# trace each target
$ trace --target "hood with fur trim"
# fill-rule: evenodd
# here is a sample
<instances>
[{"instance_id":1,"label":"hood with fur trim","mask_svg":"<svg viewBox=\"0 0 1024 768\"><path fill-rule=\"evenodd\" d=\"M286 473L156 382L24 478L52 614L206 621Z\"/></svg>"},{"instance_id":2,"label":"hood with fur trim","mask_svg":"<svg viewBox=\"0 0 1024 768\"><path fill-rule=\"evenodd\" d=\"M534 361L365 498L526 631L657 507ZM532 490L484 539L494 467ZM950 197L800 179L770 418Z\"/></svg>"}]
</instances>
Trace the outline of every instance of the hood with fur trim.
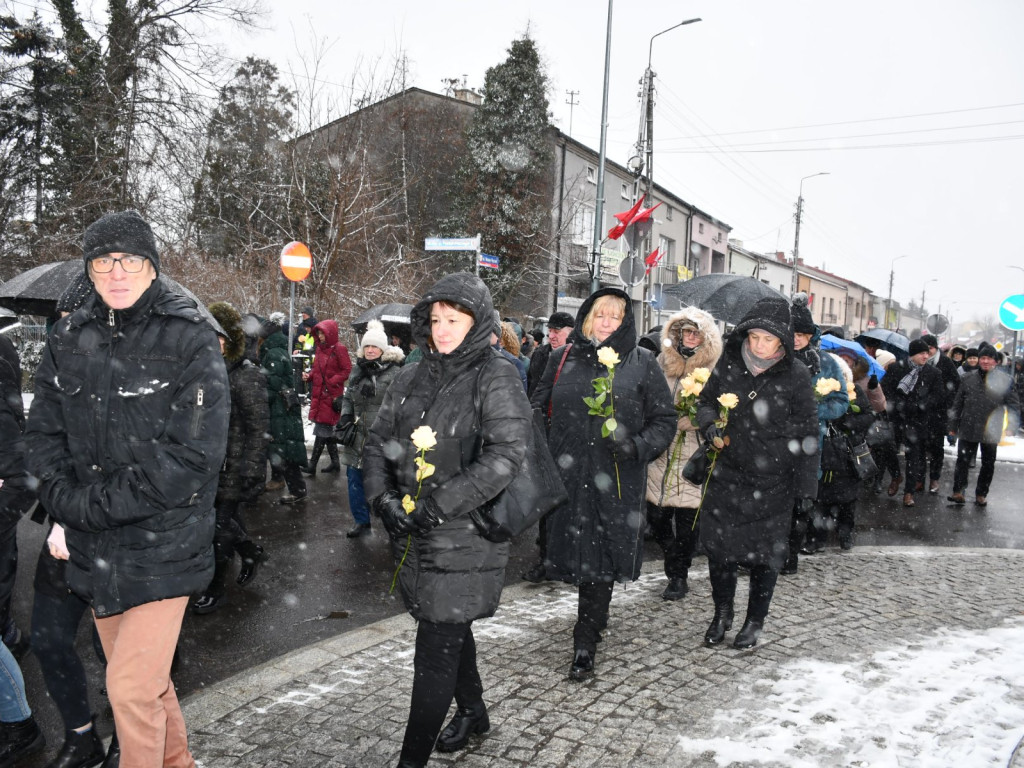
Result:
<instances>
[{"instance_id":1,"label":"hood with fur trim","mask_svg":"<svg viewBox=\"0 0 1024 768\"><path fill-rule=\"evenodd\" d=\"M659 364L669 379L681 379L694 370L702 367L713 370L722 352L723 343L721 334L712 315L696 307L685 307L668 319L661 333L661 346L658 358ZM681 347L682 330L683 326L693 324L704 337L703 343L695 349L691 357L685 357L677 350Z\"/></svg>"},{"instance_id":2,"label":"hood with fur trim","mask_svg":"<svg viewBox=\"0 0 1024 768\"><path fill-rule=\"evenodd\" d=\"M245 355L246 347L246 341L240 313L230 304L226 302L215 302L208 305L208 310L220 325L227 335L224 346L224 357L228 363L235 363Z\"/></svg>"}]
</instances>

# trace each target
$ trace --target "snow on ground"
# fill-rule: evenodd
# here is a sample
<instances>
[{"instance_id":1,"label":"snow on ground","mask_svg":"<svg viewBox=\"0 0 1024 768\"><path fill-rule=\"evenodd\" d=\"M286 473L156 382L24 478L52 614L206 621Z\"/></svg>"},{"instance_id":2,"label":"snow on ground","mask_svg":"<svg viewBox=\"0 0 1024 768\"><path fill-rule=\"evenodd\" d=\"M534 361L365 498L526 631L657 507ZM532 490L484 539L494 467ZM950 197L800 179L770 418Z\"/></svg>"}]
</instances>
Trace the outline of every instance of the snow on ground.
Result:
<instances>
[{"instance_id":1,"label":"snow on ground","mask_svg":"<svg viewBox=\"0 0 1024 768\"><path fill-rule=\"evenodd\" d=\"M839 766L1006 766L1024 731L1024 620L1016 619L986 632L948 631L924 638L917 645L892 647L861 660L845 664L799 659L783 667L778 680L754 683L731 707L727 704L714 714L713 738L691 739L682 734L677 745L688 754L713 753L718 765L758 763L784 764L792 768L816 768L828 764Z\"/></svg>"}]
</instances>

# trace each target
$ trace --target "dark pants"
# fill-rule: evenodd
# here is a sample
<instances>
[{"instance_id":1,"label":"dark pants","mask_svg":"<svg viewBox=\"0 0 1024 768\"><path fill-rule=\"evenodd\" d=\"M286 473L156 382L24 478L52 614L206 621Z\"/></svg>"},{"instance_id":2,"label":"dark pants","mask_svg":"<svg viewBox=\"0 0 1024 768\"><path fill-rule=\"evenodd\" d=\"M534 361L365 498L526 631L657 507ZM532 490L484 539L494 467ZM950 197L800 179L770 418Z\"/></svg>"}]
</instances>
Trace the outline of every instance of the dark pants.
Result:
<instances>
[{"instance_id":1,"label":"dark pants","mask_svg":"<svg viewBox=\"0 0 1024 768\"><path fill-rule=\"evenodd\" d=\"M307 491L305 480L302 475L300 464L285 461L283 468L283 476L289 491L293 495L298 496L305 495Z\"/></svg>"},{"instance_id":2,"label":"dark pants","mask_svg":"<svg viewBox=\"0 0 1024 768\"><path fill-rule=\"evenodd\" d=\"M926 457L928 433L926 426L907 425L904 432L905 444L906 478L904 493L914 493L918 484L924 484L927 468L927 461Z\"/></svg>"},{"instance_id":3,"label":"dark pants","mask_svg":"<svg viewBox=\"0 0 1024 768\"><path fill-rule=\"evenodd\" d=\"M65 730L70 730L84 726L92 720L88 696L87 677L81 660L74 646L80 622L89 605L65 588L63 595L57 596L39 589L35 590L32 617L32 649L38 659L47 691L58 708ZM51 557L45 551L40 557Z\"/></svg>"},{"instance_id":4,"label":"dark pants","mask_svg":"<svg viewBox=\"0 0 1024 768\"><path fill-rule=\"evenodd\" d=\"M879 471L876 481L880 484L884 478L884 473L888 470L891 480L898 480L902 477L902 473L899 461L897 449L897 445L894 441L879 445L871 448L871 452Z\"/></svg>"},{"instance_id":5,"label":"dark pants","mask_svg":"<svg viewBox=\"0 0 1024 768\"><path fill-rule=\"evenodd\" d=\"M928 465L928 476L933 482L940 479L944 456L945 437L947 433L945 419L940 422L934 422L929 425L925 445L926 460Z\"/></svg>"},{"instance_id":6,"label":"dark pants","mask_svg":"<svg viewBox=\"0 0 1024 768\"><path fill-rule=\"evenodd\" d=\"M453 698L459 708L475 708L483 704L483 689L476 662L476 649L470 623L460 624L438 624L420 621L418 625L414 661L414 676L410 712L401 752L400 759L413 765L425 765L443 725Z\"/></svg>"},{"instance_id":7,"label":"dark pants","mask_svg":"<svg viewBox=\"0 0 1024 768\"><path fill-rule=\"evenodd\" d=\"M993 479L997 452L997 444L971 442L959 439L957 449L957 458L954 472L953 493L963 493L968 484L968 474L971 462L980 446L981 458L981 463L976 486L976 496L987 496Z\"/></svg>"},{"instance_id":8,"label":"dark pants","mask_svg":"<svg viewBox=\"0 0 1024 768\"><path fill-rule=\"evenodd\" d=\"M788 558L789 562L793 564L797 563L798 554L804 543L809 524L809 513L802 510L798 499L794 504L791 521L791 527L789 537L789 542Z\"/></svg>"},{"instance_id":9,"label":"dark pants","mask_svg":"<svg viewBox=\"0 0 1024 768\"><path fill-rule=\"evenodd\" d=\"M8 623L12 621L11 608L11 600L15 584L18 559L17 532L17 522L15 521L0 532L0 633L5 633L8 628ZM13 625L10 632L14 632Z\"/></svg>"},{"instance_id":10,"label":"dark pants","mask_svg":"<svg viewBox=\"0 0 1024 768\"><path fill-rule=\"evenodd\" d=\"M614 583L610 582L584 583L580 584L579 589L578 618L573 630L574 648L589 651L592 656L596 654L596 644L600 639L602 631L607 627L611 597Z\"/></svg>"},{"instance_id":11,"label":"dark pants","mask_svg":"<svg viewBox=\"0 0 1024 768\"><path fill-rule=\"evenodd\" d=\"M808 544L816 547L823 546L827 543L831 530L836 530L840 541L851 536L854 529L854 524L856 501L827 504L818 502L809 520L807 538Z\"/></svg>"},{"instance_id":12,"label":"dark pants","mask_svg":"<svg viewBox=\"0 0 1024 768\"><path fill-rule=\"evenodd\" d=\"M222 502L215 507L216 525L214 539L215 569L214 577L206 591L207 595L219 597L225 593L227 576L234 555L248 538L243 521L239 513L240 505L238 501Z\"/></svg>"},{"instance_id":13,"label":"dark pants","mask_svg":"<svg viewBox=\"0 0 1024 768\"><path fill-rule=\"evenodd\" d=\"M691 508L663 507L647 501L647 518L653 537L662 549L664 556L664 572L670 578L687 578L688 570L691 565L697 542L697 530L694 525L697 509Z\"/></svg>"},{"instance_id":14,"label":"dark pants","mask_svg":"<svg viewBox=\"0 0 1024 768\"><path fill-rule=\"evenodd\" d=\"M750 570L749 592L746 619L761 622L766 619L778 577L778 571L766 565L755 565ZM732 606L736 589L738 564L734 562L723 562L709 559L709 572L713 598L715 606L724 605Z\"/></svg>"},{"instance_id":15,"label":"dark pants","mask_svg":"<svg viewBox=\"0 0 1024 768\"><path fill-rule=\"evenodd\" d=\"M332 467L336 467L340 466L337 445L333 440L329 441L327 438L315 437L312 452L312 456L309 462L309 468L315 471L320 458L325 447L330 458Z\"/></svg>"}]
</instances>

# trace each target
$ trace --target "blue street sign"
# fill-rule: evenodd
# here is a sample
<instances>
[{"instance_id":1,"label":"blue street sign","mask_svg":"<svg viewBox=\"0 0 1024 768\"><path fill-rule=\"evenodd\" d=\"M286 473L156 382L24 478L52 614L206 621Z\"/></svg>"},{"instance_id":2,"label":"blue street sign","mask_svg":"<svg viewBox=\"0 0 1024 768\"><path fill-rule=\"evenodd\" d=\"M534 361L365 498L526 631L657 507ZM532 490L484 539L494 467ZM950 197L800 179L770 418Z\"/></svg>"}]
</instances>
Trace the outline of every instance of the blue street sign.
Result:
<instances>
[{"instance_id":1,"label":"blue street sign","mask_svg":"<svg viewBox=\"0 0 1024 768\"><path fill-rule=\"evenodd\" d=\"M999 319L1001 324L1006 328L1012 331L1019 331L1024 330L1024 294L1016 294L1008 297L1001 302L999 309Z\"/></svg>"},{"instance_id":2,"label":"blue street sign","mask_svg":"<svg viewBox=\"0 0 1024 768\"><path fill-rule=\"evenodd\" d=\"M479 266L495 269L499 269L499 257L481 252L479 255Z\"/></svg>"}]
</instances>

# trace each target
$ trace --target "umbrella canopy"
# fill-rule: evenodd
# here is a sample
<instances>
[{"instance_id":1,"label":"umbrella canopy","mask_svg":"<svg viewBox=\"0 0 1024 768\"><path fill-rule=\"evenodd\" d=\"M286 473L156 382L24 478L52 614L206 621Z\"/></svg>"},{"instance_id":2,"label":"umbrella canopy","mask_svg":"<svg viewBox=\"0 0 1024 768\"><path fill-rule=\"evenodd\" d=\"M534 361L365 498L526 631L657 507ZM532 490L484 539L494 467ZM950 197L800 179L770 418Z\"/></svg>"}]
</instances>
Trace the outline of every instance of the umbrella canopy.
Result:
<instances>
[{"instance_id":1,"label":"umbrella canopy","mask_svg":"<svg viewBox=\"0 0 1024 768\"><path fill-rule=\"evenodd\" d=\"M46 316L55 314L57 302L65 289L82 275L84 268L83 260L74 259L37 266L13 278L0 286L0 307L5 307L16 313ZM159 280L169 289L194 301L199 311L207 321L219 334L224 335L224 331L195 294L170 277L161 274Z\"/></svg>"},{"instance_id":2,"label":"umbrella canopy","mask_svg":"<svg viewBox=\"0 0 1024 768\"><path fill-rule=\"evenodd\" d=\"M886 329L876 328L864 331L854 339L863 344L867 341L867 346L878 346L889 351L901 359L908 357L910 340L905 336L894 331Z\"/></svg>"},{"instance_id":3,"label":"umbrella canopy","mask_svg":"<svg viewBox=\"0 0 1024 768\"><path fill-rule=\"evenodd\" d=\"M5 328L10 325L16 324L18 321L18 316L13 312L8 309L0 307L0 328Z\"/></svg>"},{"instance_id":4,"label":"umbrella canopy","mask_svg":"<svg viewBox=\"0 0 1024 768\"><path fill-rule=\"evenodd\" d=\"M377 305L366 310L362 313L351 323L351 327L360 335L365 333L369 320L380 320L384 326L385 332L390 336L396 335L405 340L409 339L410 329L410 314L414 305L403 303L385 303Z\"/></svg>"},{"instance_id":5,"label":"umbrella canopy","mask_svg":"<svg viewBox=\"0 0 1024 768\"><path fill-rule=\"evenodd\" d=\"M721 273L714 273L697 277L682 283L665 287L663 292L679 301L680 306L692 306L705 310L717 320L733 325L738 324L758 300L765 297L785 298L781 293L753 277Z\"/></svg>"},{"instance_id":6,"label":"umbrella canopy","mask_svg":"<svg viewBox=\"0 0 1024 768\"><path fill-rule=\"evenodd\" d=\"M867 352L861 344L856 341L843 339L827 334L821 336L820 345L821 349L826 351L847 350L854 352L857 356L862 358L869 363L869 375L874 375L880 380L885 376L885 369Z\"/></svg>"}]
</instances>

